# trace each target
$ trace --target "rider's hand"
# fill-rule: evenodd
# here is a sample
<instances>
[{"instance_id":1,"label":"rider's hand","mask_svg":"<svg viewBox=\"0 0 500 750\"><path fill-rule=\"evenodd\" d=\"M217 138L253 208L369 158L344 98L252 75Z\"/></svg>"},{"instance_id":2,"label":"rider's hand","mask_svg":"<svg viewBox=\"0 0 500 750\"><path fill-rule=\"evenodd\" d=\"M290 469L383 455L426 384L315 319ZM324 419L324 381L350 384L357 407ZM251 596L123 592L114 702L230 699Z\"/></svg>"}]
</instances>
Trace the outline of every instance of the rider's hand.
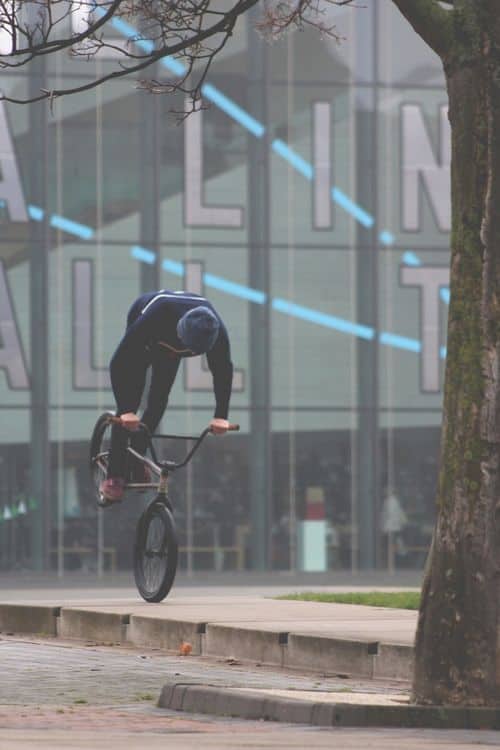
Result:
<instances>
[{"instance_id":1,"label":"rider's hand","mask_svg":"<svg viewBox=\"0 0 500 750\"><path fill-rule=\"evenodd\" d=\"M133 431L137 429L140 423L140 419L136 414L131 412L132 413L127 413L120 415L121 425L126 429Z\"/></svg>"},{"instance_id":2,"label":"rider's hand","mask_svg":"<svg viewBox=\"0 0 500 750\"><path fill-rule=\"evenodd\" d=\"M210 428L213 434L222 434L226 433L229 428L229 423L227 420L218 418L213 418L210 423Z\"/></svg>"}]
</instances>

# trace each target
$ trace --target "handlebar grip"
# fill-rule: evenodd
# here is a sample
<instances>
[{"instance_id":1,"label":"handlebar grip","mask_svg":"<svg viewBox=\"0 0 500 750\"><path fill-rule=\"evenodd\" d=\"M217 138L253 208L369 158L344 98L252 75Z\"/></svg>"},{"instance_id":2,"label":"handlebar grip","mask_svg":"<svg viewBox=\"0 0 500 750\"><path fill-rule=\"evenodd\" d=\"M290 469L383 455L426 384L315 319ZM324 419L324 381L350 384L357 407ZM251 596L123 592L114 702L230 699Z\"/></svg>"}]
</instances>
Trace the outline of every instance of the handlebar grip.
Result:
<instances>
[{"instance_id":1,"label":"handlebar grip","mask_svg":"<svg viewBox=\"0 0 500 750\"><path fill-rule=\"evenodd\" d=\"M240 429L240 425L238 424L229 424L227 431L239 431ZM209 426L202 435L201 437L208 433L214 433L213 427Z\"/></svg>"}]
</instances>

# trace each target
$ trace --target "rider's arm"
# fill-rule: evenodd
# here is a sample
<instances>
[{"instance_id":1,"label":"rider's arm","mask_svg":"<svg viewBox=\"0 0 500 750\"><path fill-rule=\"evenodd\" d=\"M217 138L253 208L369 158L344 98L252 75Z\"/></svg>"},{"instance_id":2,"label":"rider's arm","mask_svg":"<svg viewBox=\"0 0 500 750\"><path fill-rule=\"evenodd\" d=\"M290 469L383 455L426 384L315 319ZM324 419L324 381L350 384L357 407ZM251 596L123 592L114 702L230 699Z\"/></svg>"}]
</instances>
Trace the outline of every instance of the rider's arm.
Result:
<instances>
[{"instance_id":1,"label":"rider's arm","mask_svg":"<svg viewBox=\"0 0 500 750\"><path fill-rule=\"evenodd\" d=\"M217 340L212 350L207 353L207 361L213 376L214 391L216 403L214 417L217 419L227 420L230 399L232 387L233 369L230 352L230 347L228 335L225 327L221 322L221 326Z\"/></svg>"},{"instance_id":2,"label":"rider's arm","mask_svg":"<svg viewBox=\"0 0 500 750\"><path fill-rule=\"evenodd\" d=\"M149 362L147 347L157 336L157 330L165 313L164 307L159 301L144 313L139 316L132 325L128 327L121 341L112 358L110 365L111 382L119 414L136 412L139 407L142 394L144 389L146 372Z\"/></svg>"}]
</instances>

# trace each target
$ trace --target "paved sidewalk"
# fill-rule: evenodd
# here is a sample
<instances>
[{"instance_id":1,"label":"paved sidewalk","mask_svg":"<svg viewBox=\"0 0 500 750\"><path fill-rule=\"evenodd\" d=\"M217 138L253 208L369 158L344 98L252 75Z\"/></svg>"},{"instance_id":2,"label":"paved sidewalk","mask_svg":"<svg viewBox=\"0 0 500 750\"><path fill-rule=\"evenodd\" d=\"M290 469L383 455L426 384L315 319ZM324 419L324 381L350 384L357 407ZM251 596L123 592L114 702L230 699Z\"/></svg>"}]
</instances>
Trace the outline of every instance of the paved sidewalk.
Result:
<instances>
[{"instance_id":1,"label":"paved sidewalk","mask_svg":"<svg viewBox=\"0 0 500 750\"><path fill-rule=\"evenodd\" d=\"M292 593L295 589L291 587L259 587L255 592L247 593L244 589L227 587L195 588L174 588L166 599L158 604L146 604L133 589L110 588L98 592L94 589L21 589L13 593L5 590L0 593L0 604L11 603L80 609L90 611L152 617L160 619L201 623L236 624L241 627L251 628L255 626L262 630L308 633L412 645L416 628L417 612L342 604L332 604L278 600L273 597L285 593ZM316 587L316 591L340 590L338 587Z\"/></svg>"}]
</instances>

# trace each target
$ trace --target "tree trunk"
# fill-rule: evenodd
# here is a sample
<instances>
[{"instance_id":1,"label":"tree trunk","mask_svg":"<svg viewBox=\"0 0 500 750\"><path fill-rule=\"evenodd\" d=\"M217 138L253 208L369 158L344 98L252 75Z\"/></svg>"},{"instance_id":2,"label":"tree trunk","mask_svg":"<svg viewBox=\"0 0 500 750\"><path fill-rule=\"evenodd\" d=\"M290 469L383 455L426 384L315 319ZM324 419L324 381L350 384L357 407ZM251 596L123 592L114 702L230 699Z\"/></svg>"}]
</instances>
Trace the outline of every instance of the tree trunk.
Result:
<instances>
[{"instance_id":1,"label":"tree trunk","mask_svg":"<svg viewBox=\"0 0 500 750\"><path fill-rule=\"evenodd\" d=\"M488 706L500 704L500 228L500 25L497 2L490 0L467 2L456 3L453 45L444 59L450 107L449 114L452 130L452 210L451 297L449 314L440 474L438 489L438 518L424 582L416 642L416 664L413 689L415 701L422 703Z\"/></svg>"}]
</instances>

